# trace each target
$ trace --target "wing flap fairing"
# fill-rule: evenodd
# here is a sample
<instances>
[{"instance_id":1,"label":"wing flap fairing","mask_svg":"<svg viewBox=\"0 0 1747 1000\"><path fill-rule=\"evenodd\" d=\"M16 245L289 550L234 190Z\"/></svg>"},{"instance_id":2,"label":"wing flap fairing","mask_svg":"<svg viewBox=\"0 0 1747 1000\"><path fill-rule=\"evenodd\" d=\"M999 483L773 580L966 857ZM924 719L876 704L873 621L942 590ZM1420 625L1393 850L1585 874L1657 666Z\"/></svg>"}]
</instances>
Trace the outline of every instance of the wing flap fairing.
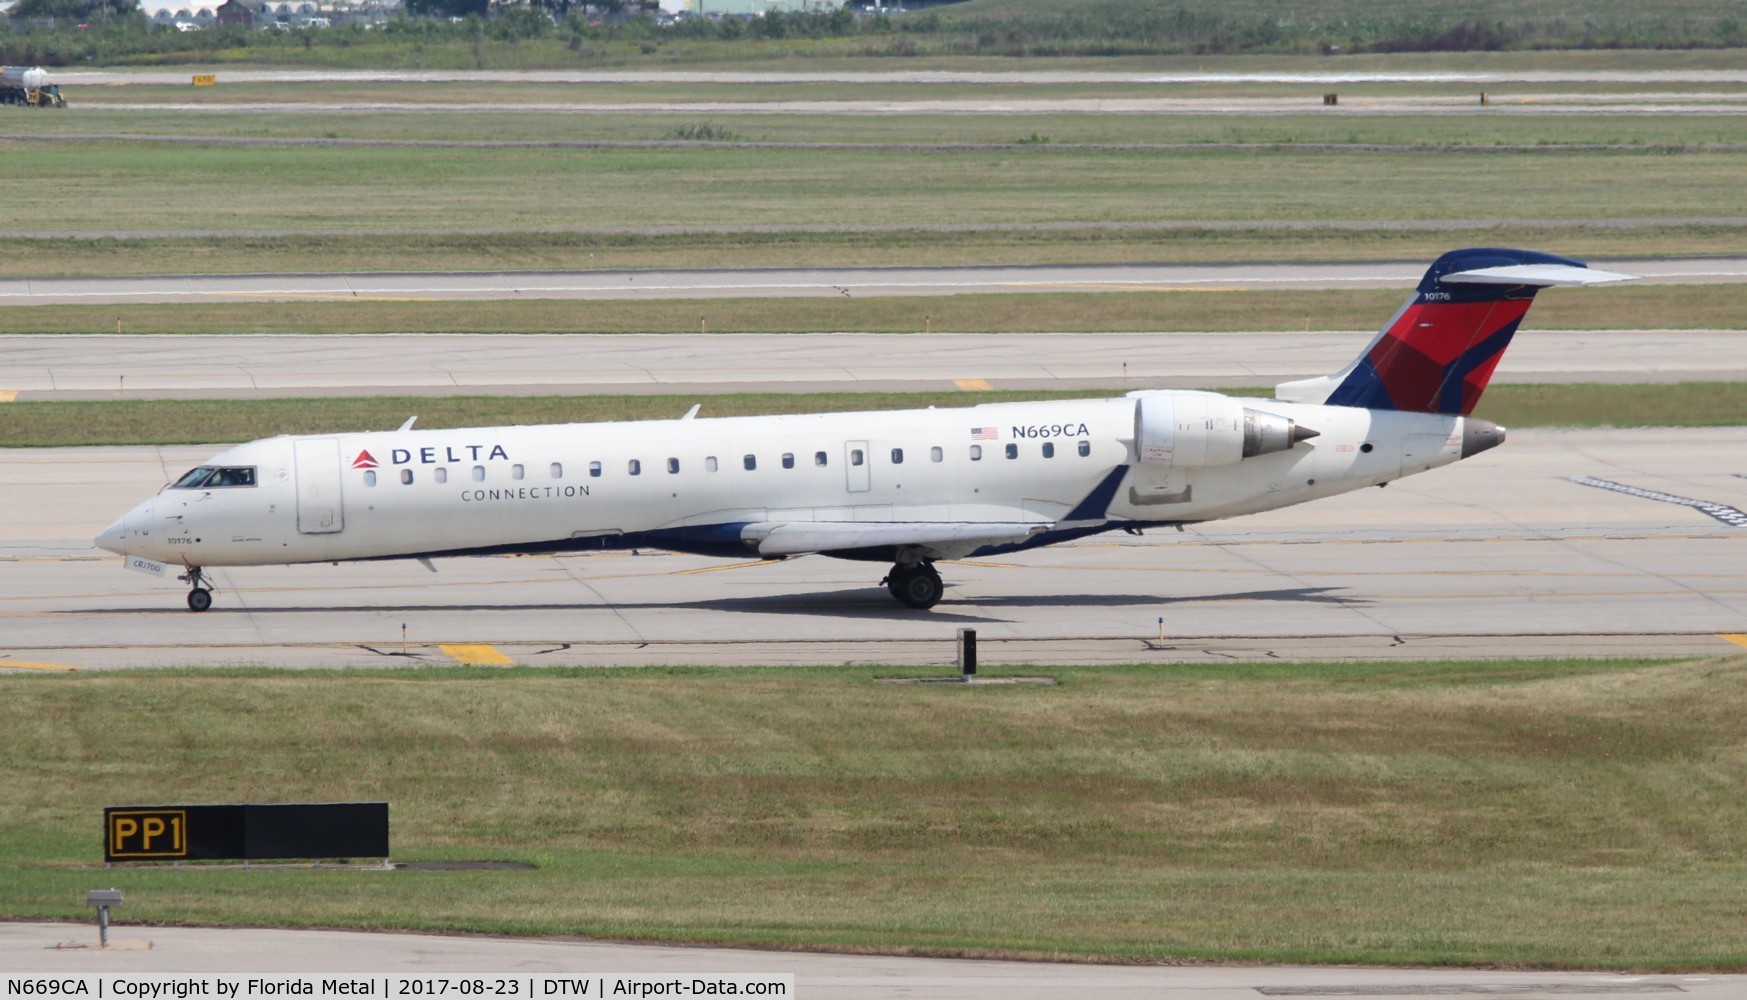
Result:
<instances>
[{"instance_id":1,"label":"wing flap fairing","mask_svg":"<svg viewBox=\"0 0 1747 1000\"><path fill-rule=\"evenodd\" d=\"M867 549L890 546L913 546L942 553L971 550L982 545L1018 542L1048 530L1054 525L1048 522L907 522L763 522L751 524L742 529L741 537L755 548L759 555L769 557Z\"/></svg>"}]
</instances>

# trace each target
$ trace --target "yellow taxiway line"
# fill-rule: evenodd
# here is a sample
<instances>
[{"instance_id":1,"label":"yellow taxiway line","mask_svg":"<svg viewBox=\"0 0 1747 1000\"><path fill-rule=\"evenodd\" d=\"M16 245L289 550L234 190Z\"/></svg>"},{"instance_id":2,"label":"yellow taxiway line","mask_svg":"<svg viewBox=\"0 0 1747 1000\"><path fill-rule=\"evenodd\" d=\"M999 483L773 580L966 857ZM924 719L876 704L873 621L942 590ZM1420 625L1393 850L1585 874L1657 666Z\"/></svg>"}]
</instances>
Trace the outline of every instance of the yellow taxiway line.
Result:
<instances>
[{"instance_id":1,"label":"yellow taxiway line","mask_svg":"<svg viewBox=\"0 0 1747 1000\"><path fill-rule=\"evenodd\" d=\"M5 660L0 660L0 668L11 668L50 671L79 671L83 669L77 666L58 664L37 663Z\"/></svg>"},{"instance_id":2,"label":"yellow taxiway line","mask_svg":"<svg viewBox=\"0 0 1747 1000\"><path fill-rule=\"evenodd\" d=\"M979 378L954 379L954 384L958 389L968 391L991 391L992 387L987 380Z\"/></svg>"},{"instance_id":3,"label":"yellow taxiway line","mask_svg":"<svg viewBox=\"0 0 1747 1000\"><path fill-rule=\"evenodd\" d=\"M514 665L514 661L491 645L483 644L439 644L439 650L462 664L471 665Z\"/></svg>"},{"instance_id":4,"label":"yellow taxiway line","mask_svg":"<svg viewBox=\"0 0 1747 1000\"><path fill-rule=\"evenodd\" d=\"M1742 647L1747 647L1747 634L1719 634L1719 638L1723 639Z\"/></svg>"}]
</instances>

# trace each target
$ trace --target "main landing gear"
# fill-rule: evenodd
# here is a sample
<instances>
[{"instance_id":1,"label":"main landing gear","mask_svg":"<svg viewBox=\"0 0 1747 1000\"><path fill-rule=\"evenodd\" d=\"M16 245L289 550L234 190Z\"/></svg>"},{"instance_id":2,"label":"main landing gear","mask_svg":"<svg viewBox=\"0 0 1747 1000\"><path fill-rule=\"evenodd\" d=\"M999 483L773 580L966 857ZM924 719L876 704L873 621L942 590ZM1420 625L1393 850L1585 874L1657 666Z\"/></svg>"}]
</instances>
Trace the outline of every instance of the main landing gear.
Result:
<instances>
[{"instance_id":1,"label":"main landing gear","mask_svg":"<svg viewBox=\"0 0 1747 1000\"><path fill-rule=\"evenodd\" d=\"M942 579L929 561L911 564L897 563L883 581L894 598L909 607L922 610L933 607L943 597L944 587Z\"/></svg>"},{"instance_id":2,"label":"main landing gear","mask_svg":"<svg viewBox=\"0 0 1747 1000\"><path fill-rule=\"evenodd\" d=\"M188 572L178 577L177 580L191 584L191 589L187 597L187 605L191 611L200 612L208 610L212 603L212 590L206 583L201 567L188 566Z\"/></svg>"}]
</instances>

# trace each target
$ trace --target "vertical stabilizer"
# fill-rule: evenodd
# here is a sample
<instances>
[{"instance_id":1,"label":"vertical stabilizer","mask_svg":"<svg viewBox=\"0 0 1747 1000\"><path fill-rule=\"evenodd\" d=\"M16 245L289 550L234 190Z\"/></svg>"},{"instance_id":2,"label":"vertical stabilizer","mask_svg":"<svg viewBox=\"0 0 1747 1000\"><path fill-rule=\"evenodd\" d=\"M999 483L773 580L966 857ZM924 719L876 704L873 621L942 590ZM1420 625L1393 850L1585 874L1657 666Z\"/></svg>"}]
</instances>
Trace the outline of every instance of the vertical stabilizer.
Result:
<instances>
[{"instance_id":1,"label":"vertical stabilizer","mask_svg":"<svg viewBox=\"0 0 1747 1000\"><path fill-rule=\"evenodd\" d=\"M1533 251L1476 247L1448 252L1431 265L1413 295L1351 365L1334 375L1282 384L1276 390L1281 400L1375 409L1467 415L1471 413L1537 292L1543 287L1623 280L1631 276L1590 269L1580 261Z\"/></svg>"}]
</instances>

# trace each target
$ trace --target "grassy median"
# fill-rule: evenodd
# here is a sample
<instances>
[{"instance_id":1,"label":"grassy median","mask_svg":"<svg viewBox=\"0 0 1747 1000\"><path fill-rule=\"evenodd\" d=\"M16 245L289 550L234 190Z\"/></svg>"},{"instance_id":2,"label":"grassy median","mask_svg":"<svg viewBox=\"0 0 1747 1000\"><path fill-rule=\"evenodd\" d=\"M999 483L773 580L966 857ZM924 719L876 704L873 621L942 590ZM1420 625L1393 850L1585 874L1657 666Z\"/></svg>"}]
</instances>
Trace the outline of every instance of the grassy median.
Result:
<instances>
[{"instance_id":1,"label":"grassy median","mask_svg":"<svg viewBox=\"0 0 1747 1000\"><path fill-rule=\"evenodd\" d=\"M122 868L101 875L128 895L124 921L443 929L964 955L1559 966L1672 970L1747 968L1747 940L1737 930L1747 879L1746 659L1678 662L1596 661L1030 668L1060 680L1058 688L877 685L878 668L547 670L509 668L0 676L1 914L82 919L106 803L388 800L397 860L525 860L538 871L315 871Z\"/></svg>"},{"instance_id":2,"label":"grassy median","mask_svg":"<svg viewBox=\"0 0 1747 1000\"><path fill-rule=\"evenodd\" d=\"M689 333L936 332L940 333L1261 332L1304 330L1353 330L1356 350L1366 334L1386 322L1410 292L1406 287L1379 289L1200 290L798 298L725 298L676 300L310 301L37 306L0 310L0 334L180 334L527 333L550 334ZM1747 324L1738 285L1627 285L1551 291L1538 298L1525 337L1540 329L1598 330L1644 338L1661 329L1740 330ZM1427 249L1426 264L1443 251Z\"/></svg>"},{"instance_id":3,"label":"grassy median","mask_svg":"<svg viewBox=\"0 0 1747 1000\"><path fill-rule=\"evenodd\" d=\"M678 418L695 399L673 395L613 395L609 396L477 396L35 402L0 404L0 447L228 443L277 435L391 430L416 413L420 429L456 427ZM1747 423L1747 382L1693 382L1662 385L1499 385L1489 389L1474 415L1511 427L1668 427L1735 426ZM1106 391L1084 390L874 393L738 393L699 397L705 417L965 406L991 402L1093 397L1118 394L1116 387ZM1240 395L1271 396L1271 388L1223 388L1216 391Z\"/></svg>"}]
</instances>

